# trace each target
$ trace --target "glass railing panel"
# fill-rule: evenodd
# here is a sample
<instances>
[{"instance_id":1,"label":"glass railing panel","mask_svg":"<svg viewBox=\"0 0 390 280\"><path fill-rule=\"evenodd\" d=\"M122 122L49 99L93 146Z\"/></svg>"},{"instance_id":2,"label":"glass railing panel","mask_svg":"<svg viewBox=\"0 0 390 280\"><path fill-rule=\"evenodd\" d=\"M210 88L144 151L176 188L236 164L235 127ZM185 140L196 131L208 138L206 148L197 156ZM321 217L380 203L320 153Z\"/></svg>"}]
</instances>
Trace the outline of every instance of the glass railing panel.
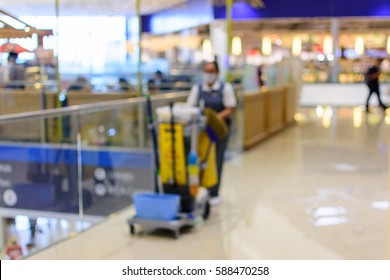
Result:
<instances>
[{"instance_id":1,"label":"glass railing panel","mask_svg":"<svg viewBox=\"0 0 390 280\"><path fill-rule=\"evenodd\" d=\"M20 243L26 255L33 253L76 234L105 219L109 215L132 205L132 194L141 191L154 191L153 163L150 140L150 133L147 122L145 98L133 98L108 102L12 115L0 117L0 215L3 220L2 224L5 234L0 239L3 247L14 238ZM157 107L168 106L172 102L185 102L188 92L151 96L154 119ZM242 111L239 107L236 111L229 150L235 152L240 151Z\"/></svg>"},{"instance_id":2,"label":"glass railing panel","mask_svg":"<svg viewBox=\"0 0 390 280\"><path fill-rule=\"evenodd\" d=\"M153 191L153 181L151 153L146 145L145 132L146 126L143 113L144 104L140 102L119 109L101 110L97 112L80 112L81 134L81 157L83 206L83 214L104 217L130 206L132 202L132 193L139 191Z\"/></svg>"},{"instance_id":3,"label":"glass railing panel","mask_svg":"<svg viewBox=\"0 0 390 280\"><path fill-rule=\"evenodd\" d=\"M154 177L150 135L147 120L145 98L141 102L108 110L100 110L96 112L80 112L82 148L82 182L84 201L84 214L104 217L128 207L132 204L132 195L137 192L154 192ZM165 94L152 97L152 108L154 121L156 118L156 108L163 106L168 106L170 102L182 102L186 101L186 95Z\"/></svg>"},{"instance_id":4,"label":"glass railing panel","mask_svg":"<svg viewBox=\"0 0 390 280\"><path fill-rule=\"evenodd\" d=\"M2 221L2 235L0 239L1 247L5 248L11 241L16 240L22 248L25 256L65 239L79 231L83 230L100 219L92 217L84 222L80 219L80 196L77 179L78 177L76 139L78 127L71 123L77 123L76 112L70 112L55 116L44 116L37 114L21 114L19 118L7 120L3 115L0 119L0 214Z\"/></svg>"}]
</instances>

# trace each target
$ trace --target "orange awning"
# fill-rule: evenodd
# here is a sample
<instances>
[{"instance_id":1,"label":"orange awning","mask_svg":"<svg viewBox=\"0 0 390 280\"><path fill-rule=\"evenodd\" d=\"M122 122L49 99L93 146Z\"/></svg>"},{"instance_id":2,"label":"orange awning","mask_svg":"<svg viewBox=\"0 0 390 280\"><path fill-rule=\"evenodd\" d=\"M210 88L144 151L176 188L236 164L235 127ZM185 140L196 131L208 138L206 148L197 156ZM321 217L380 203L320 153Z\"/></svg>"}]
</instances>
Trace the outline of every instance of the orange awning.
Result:
<instances>
[{"instance_id":1,"label":"orange awning","mask_svg":"<svg viewBox=\"0 0 390 280\"><path fill-rule=\"evenodd\" d=\"M14 52L20 54L18 53L27 52L31 52L31 51L17 44L12 43L8 42L0 46L0 52L5 53Z\"/></svg>"}]
</instances>

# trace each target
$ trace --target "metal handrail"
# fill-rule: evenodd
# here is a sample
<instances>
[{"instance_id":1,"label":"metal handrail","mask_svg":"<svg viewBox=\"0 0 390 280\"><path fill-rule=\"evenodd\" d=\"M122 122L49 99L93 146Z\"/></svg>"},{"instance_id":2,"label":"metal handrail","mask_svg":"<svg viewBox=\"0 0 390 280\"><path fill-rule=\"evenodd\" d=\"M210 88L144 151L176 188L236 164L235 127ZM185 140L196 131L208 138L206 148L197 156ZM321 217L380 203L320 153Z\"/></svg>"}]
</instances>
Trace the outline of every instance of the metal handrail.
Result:
<instances>
[{"instance_id":1,"label":"metal handrail","mask_svg":"<svg viewBox=\"0 0 390 280\"><path fill-rule=\"evenodd\" d=\"M132 105L142 104L146 102L146 98L144 97L135 97L110 101L99 102L95 103L78 105L71 106L63 108L50 109L35 111L20 113L6 115L0 116L0 124L12 122L14 121L29 120L34 118L58 117L78 113L91 113L106 110L120 109L125 108ZM182 97L186 97L189 93L188 91L184 91L184 92L166 93L159 95L155 95L151 97L151 101L159 101L170 100Z\"/></svg>"}]
</instances>

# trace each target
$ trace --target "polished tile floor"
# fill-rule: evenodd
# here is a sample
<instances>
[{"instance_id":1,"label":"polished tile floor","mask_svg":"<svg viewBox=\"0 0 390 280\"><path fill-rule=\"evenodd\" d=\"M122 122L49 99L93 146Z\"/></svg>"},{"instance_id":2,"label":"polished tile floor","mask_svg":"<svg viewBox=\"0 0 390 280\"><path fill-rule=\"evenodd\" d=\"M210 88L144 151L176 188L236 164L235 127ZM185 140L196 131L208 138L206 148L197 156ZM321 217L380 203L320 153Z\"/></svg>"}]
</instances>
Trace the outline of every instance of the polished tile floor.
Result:
<instances>
[{"instance_id":1,"label":"polished tile floor","mask_svg":"<svg viewBox=\"0 0 390 280\"><path fill-rule=\"evenodd\" d=\"M389 165L390 117L379 110L367 115L361 108L336 108L319 106L315 108L301 109L297 116L297 124L267 140L249 151L227 162L224 174L221 204L213 209L209 220L175 240L167 233L130 236L126 220L133 210L128 209L95 226L84 233L71 238L40 253L33 255L29 259L390 259Z\"/></svg>"}]
</instances>

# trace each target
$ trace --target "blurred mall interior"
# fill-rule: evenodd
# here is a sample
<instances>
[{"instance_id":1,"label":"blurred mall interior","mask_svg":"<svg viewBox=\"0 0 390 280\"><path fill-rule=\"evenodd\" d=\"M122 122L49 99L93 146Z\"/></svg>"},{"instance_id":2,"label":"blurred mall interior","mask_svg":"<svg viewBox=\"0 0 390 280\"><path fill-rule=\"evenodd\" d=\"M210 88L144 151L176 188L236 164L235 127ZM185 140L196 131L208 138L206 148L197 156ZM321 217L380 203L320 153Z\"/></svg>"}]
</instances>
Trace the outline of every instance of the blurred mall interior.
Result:
<instances>
[{"instance_id":1,"label":"blurred mall interior","mask_svg":"<svg viewBox=\"0 0 390 280\"><path fill-rule=\"evenodd\" d=\"M297 1L279 0L21 0L0 1L0 241L1 259L246 259L390 259L390 149L390 26L390 2L386 0L356 1L349 0ZM216 156L191 170L189 151L198 140L190 123L174 123L173 117L168 121L156 113L159 109L186 102L189 95L206 87L204 62L218 61L220 85L221 99L227 104L226 91L232 89L236 100L232 116L218 203L206 200L201 213L183 210L184 197L191 192L190 183L177 187L176 174L183 164L184 181L189 182L194 170L218 165L217 141L199 116L199 133L208 136L209 146L204 154ZM159 192L161 176L165 192L178 192L181 207L173 220L143 220L135 203L135 194ZM168 229L183 221L179 233ZM196 180L203 187L206 170ZM152 212L159 203L158 199L146 211ZM164 181L169 161L169 184ZM178 136L176 127L183 127L182 138ZM164 138L164 130L173 136L169 141ZM161 165L160 177L156 171L156 161ZM183 151L173 151L181 142ZM368 103L367 98L371 90L375 93Z\"/></svg>"}]
</instances>

